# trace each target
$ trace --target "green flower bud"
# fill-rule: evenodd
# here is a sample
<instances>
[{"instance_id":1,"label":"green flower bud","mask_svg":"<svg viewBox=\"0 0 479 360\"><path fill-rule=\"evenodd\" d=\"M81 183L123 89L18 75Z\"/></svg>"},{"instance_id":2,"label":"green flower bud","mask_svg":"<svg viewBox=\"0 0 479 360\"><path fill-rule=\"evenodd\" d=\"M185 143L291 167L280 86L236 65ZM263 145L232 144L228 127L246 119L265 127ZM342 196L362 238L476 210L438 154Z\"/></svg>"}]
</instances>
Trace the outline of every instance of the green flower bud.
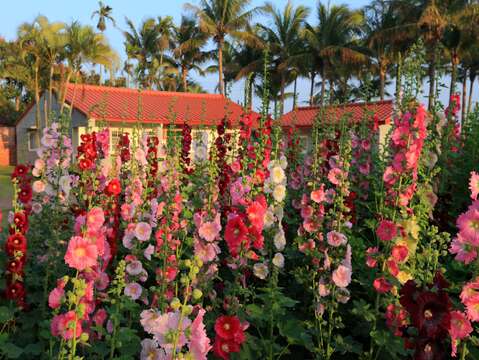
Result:
<instances>
[{"instance_id":1,"label":"green flower bud","mask_svg":"<svg viewBox=\"0 0 479 360\"><path fill-rule=\"evenodd\" d=\"M194 289L192 293L192 295L195 300L199 300L203 295L202 291L199 289Z\"/></svg>"}]
</instances>

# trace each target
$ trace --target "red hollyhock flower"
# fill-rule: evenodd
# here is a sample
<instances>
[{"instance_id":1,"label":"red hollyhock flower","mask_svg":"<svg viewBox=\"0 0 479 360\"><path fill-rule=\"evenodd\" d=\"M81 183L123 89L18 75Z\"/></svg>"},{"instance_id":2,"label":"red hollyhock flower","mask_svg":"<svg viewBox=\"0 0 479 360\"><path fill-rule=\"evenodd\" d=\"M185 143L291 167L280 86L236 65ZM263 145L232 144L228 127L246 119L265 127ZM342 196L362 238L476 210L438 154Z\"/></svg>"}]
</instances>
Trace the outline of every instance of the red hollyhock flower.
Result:
<instances>
[{"instance_id":1,"label":"red hollyhock flower","mask_svg":"<svg viewBox=\"0 0 479 360\"><path fill-rule=\"evenodd\" d=\"M12 273L16 273L18 274L22 272L23 271L24 263L22 260L18 259L16 259L8 261L7 266L7 270Z\"/></svg>"},{"instance_id":2,"label":"red hollyhock flower","mask_svg":"<svg viewBox=\"0 0 479 360\"><path fill-rule=\"evenodd\" d=\"M24 298L25 294L25 289L23 283L17 281L13 283L8 285L6 291L5 295L7 299L14 300L19 300Z\"/></svg>"},{"instance_id":3,"label":"red hollyhock flower","mask_svg":"<svg viewBox=\"0 0 479 360\"><path fill-rule=\"evenodd\" d=\"M246 211L249 220L253 226L254 227L259 231L263 231L264 221L264 217L266 212L266 208L260 201L256 200L251 203L248 207Z\"/></svg>"},{"instance_id":4,"label":"red hollyhock flower","mask_svg":"<svg viewBox=\"0 0 479 360\"><path fill-rule=\"evenodd\" d=\"M32 200L32 189L30 185L28 184L24 184L20 187L20 191L18 193L18 198L21 203L25 204Z\"/></svg>"},{"instance_id":5,"label":"red hollyhock flower","mask_svg":"<svg viewBox=\"0 0 479 360\"><path fill-rule=\"evenodd\" d=\"M16 233L12 235L11 235L7 238L6 247L6 251L9 256L14 256L14 252L17 251L21 251L22 253L26 253L27 243L26 239L24 235L20 233Z\"/></svg>"},{"instance_id":6,"label":"red hollyhock flower","mask_svg":"<svg viewBox=\"0 0 479 360\"><path fill-rule=\"evenodd\" d=\"M20 178L25 177L28 173L29 171L27 166L22 164L20 164L16 166L11 176L13 178Z\"/></svg>"},{"instance_id":7,"label":"red hollyhock flower","mask_svg":"<svg viewBox=\"0 0 479 360\"><path fill-rule=\"evenodd\" d=\"M451 303L447 294L442 291L436 293L429 291L424 291L416 297L416 305L412 312L410 312L412 323L419 331L420 333L432 339L443 338L447 337L451 322Z\"/></svg>"},{"instance_id":8,"label":"red hollyhock flower","mask_svg":"<svg viewBox=\"0 0 479 360\"><path fill-rule=\"evenodd\" d=\"M87 170L91 168L93 164L93 163L90 159L84 158L86 159L81 159L79 162L79 166L81 170Z\"/></svg>"},{"instance_id":9,"label":"red hollyhock flower","mask_svg":"<svg viewBox=\"0 0 479 360\"><path fill-rule=\"evenodd\" d=\"M234 339L236 334L239 332L243 332L240 321L239 321L238 317L234 316L228 316L224 315L217 318L214 326L216 334L223 339L228 340Z\"/></svg>"},{"instance_id":10,"label":"red hollyhock flower","mask_svg":"<svg viewBox=\"0 0 479 360\"><path fill-rule=\"evenodd\" d=\"M374 280L373 285L377 292L380 293L385 293L389 292L392 288L392 285L383 277L382 277Z\"/></svg>"},{"instance_id":11,"label":"red hollyhock flower","mask_svg":"<svg viewBox=\"0 0 479 360\"><path fill-rule=\"evenodd\" d=\"M115 178L116 179L112 179L108 184L106 190L107 194L114 196L118 196L121 192L121 185L119 180Z\"/></svg>"},{"instance_id":12,"label":"red hollyhock flower","mask_svg":"<svg viewBox=\"0 0 479 360\"><path fill-rule=\"evenodd\" d=\"M214 354L224 360L229 360L230 356L230 353L235 353L240 351L240 345L233 341L234 340L229 340L221 339L223 338L217 336L215 339L213 346L213 350Z\"/></svg>"},{"instance_id":13,"label":"red hollyhock flower","mask_svg":"<svg viewBox=\"0 0 479 360\"><path fill-rule=\"evenodd\" d=\"M446 360L446 352L444 348L444 345L442 341L435 340L427 338L419 338L416 342L414 357L415 360Z\"/></svg>"},{"instance_id":14,"label":"red hollyhock flower","mask_svg":"<svg viewBox=\"0 0 479 360\"><path fill-rule=\"evenodd\" d=\"M14 213L13 222L18 230L24 233L27 231L28 227L28 221L26 216L24 212L22 211Z\"/></svg>"},{"instance_id":15,"label":"red hollyhock flower","mask_svg":"<svg viewBox=\"0 0 479 360\"><path fill-rule=\"evenodd\" d=\"M241 217L237 216L229 219L226 226L225 231L225 240L228 246L230 252L233 256L237 256L239 252L241 244L245 241L248 233L248 230Z\"/></svg>"},{"instance_id":16,"label":"red hollyhock flower","mask_svg":"<svg viewBox=\"0 0 479 360\"><path fill-rule=\"evenodd\" d=\"M397 228L394 222L387 220L382 220L376 230L376 233L379 239L383 241L390 241L396 237L397 233Z\"/></svg>"}]
</instances>

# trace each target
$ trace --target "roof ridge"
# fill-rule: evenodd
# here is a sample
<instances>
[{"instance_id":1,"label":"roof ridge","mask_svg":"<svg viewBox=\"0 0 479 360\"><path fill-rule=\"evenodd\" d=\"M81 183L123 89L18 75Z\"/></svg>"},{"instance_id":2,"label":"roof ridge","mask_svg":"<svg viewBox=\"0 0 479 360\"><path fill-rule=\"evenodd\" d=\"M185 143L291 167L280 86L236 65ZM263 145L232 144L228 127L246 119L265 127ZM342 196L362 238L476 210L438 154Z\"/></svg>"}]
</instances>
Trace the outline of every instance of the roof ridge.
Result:
<instances>
[{"instance_id":1,"label":"roof ridge","mask_svg":"<svg viewBox=\"0 0 479 360\"><path fill-rule=\"evenodd\" d=\"M77 86L77 89L85 88L88 89L101 91L105 92L128 93L135 93L147 95L162 96L173 96L205 98L212 98L225 99L226 101L233 102L233 101L220 94L199 93L181 92L166 91L156 90L145 90L136 88L118 87L106 86L87 84L79 84L69 83L67 86L70 88Z\"/></svg>"},{"instance_id":2,"label":"roof ridge","mask_svg":"<svg viewBox=\"0 0 479 360\"><path fill-rule=\"evenodd\" d=\"M338 108L344 107L363 106L370 106L386 104L393 103L393 99L389 99L387 100L382 100L371 102L351 102L343 104L339 104L327 105L324 108ZM292 110L292 112L296 110L314 110L323 108L321 105L315 105L311 106L297 107L296 109Z\"/></svg>"}]
</instances>

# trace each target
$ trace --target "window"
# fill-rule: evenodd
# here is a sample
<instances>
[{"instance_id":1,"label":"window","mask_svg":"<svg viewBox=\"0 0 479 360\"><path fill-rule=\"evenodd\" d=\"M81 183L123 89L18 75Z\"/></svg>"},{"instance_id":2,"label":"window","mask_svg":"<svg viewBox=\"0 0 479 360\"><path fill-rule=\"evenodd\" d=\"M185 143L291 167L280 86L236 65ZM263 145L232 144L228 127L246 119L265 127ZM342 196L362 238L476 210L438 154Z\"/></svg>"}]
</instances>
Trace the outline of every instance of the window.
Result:
<instances>
[{"instance_id":1,"label":"window","mask_svg":"<svg viewBox=\"0 0 479 360\"><path fill-rule=\"evenodd\" d=\"M39 146L38 131L29 129L27 134L28 136L28 150L31 151L35 151Z\"/></svg>"}]
</instances>

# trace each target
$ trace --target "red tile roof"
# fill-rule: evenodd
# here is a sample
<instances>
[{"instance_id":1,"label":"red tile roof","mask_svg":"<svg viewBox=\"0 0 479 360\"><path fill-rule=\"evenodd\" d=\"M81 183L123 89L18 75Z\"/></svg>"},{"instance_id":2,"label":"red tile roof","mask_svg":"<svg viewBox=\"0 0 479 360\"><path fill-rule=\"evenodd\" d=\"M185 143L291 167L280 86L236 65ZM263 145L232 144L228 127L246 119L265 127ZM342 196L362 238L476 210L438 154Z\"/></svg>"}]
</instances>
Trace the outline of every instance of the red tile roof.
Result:
<instances>
[{"instance_id":1,"label":"red tile roof","mask_svg":"<svg viewBox=\"0 0 479 360\"><path fill-rule=\"evenodd\" d=\"M353 122L360 122L366 113L371 112L375 113L379 118L379 124L389 123L393 115L393 104L392 100L385 100L387 101L382 101L367 103L351 103L339 105L328 106L326 107L324 116L335 119L339 119L343 116L350 116ZM318 106L314 106L310 107L300 107L286 114L280 119L283 126L311 127L321 108Z\"/></svg>"},{"instance_id":2,"label":"red tile roof","mask_svg":"<svg viewBox=\"0 0 479 360\"><path fill-rule=\"evenodd\" d=\"M172 116L175 124L183 124L185 121L191 125L216 125L227 115L232 124L237 123L243 113L242 107L221 95L213 94L204 94L143 90L79 84L69 84L67 87L66 102L90 118L111 122L135 122L139 120L146 123L155 123L170 124Z\"/></svg>"}]
</instances>

